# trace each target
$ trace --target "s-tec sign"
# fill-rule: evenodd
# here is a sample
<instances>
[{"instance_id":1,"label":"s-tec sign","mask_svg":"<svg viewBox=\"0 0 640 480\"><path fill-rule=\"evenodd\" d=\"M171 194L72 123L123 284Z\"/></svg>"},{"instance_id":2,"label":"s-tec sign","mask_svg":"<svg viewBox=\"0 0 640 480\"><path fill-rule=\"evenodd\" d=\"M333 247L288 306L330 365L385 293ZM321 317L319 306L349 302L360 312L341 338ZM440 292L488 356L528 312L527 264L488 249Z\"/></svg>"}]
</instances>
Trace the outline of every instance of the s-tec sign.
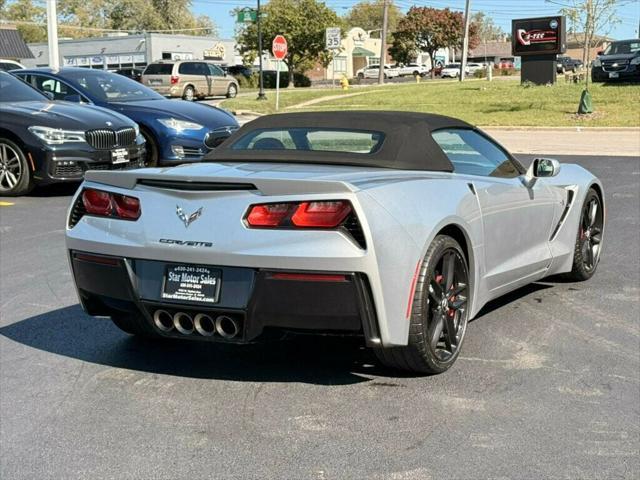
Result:
<instances>
[{"instance_id":1,"label":"s-tec sign","mask_svg":"<svg viewBox=\"0 0 640 480\"><path fill-rule=\"evenodd\" d=\"M566 52L566 39L565 18L562 16L512 20L512 52L514 56L534 54L558 54Z\"/></svg>"}]
</instances>

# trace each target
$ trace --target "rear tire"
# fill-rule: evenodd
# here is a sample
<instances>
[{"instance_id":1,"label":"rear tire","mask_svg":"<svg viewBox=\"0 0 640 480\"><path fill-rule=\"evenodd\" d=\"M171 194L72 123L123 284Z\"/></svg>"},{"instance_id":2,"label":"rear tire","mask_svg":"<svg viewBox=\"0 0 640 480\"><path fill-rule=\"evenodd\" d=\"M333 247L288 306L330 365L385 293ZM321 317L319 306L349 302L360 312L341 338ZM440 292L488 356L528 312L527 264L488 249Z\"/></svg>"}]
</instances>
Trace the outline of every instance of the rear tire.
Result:
<instances>
[{"instance_id":1,"label":"rear tire","mask_svg":"<svg viewBox=\"0 0 640 480\"><path fill-rule=\"evenodd\" d=\"M411 312L408 345L400 347L382 347L374 349L376 355L380 362L387 367L423 374L439 374L450 368L458 357L465 335L468 318L468 299L471 291L467 263L463 252L457 241L447 235L438 235L430 246L423 261L417 278Z\"/></svg>"},{"instance_id":2,"label":"rear tire","mask_svg":"<svg viewBox=\"0 0 640 480\"><path fill-rule=\"evenodd\" d=\"M194 101L196 95L195 92L194 88L191 86L187 86L184 90L182 98L187 101Z\"/></svg>"},{"instance_id":3,"label":"rear tire","mask_svg":"<svg viewBox=\"0 0 640 480\"><path fill-rule=\"evenodd\" d=\"M34 185L31 172L25 155L20 147L14 142L5 138L0 138L0 195L7 196L19 196L27 194L32 190Z\"/></svg>"},{"instance_id":4,"label":"rear tire","mask_svg":"<svg viewBox=\"0 0 640 480\"><path fill-rule=\"evenodd\" d=\"M230 84L228 87L226 95L227 98L234 98L237 96L238 90L237 86L234 84Z\"/></svg>"},{"instance_id":5,"label":"rear tire","mask_svg":"<svg viewBox=\"0 0 640 480\"><path fill-rule=\"evenodd\" d=\"M602 239L604 222L602 202L596 191L592 188L588 192L582 207L578 228L574 250L573 264L571 272L565 275L566 278L573 281L584 281L589 279L594 275L598 265L602 248Z\"/></svg>"}]
</instances>

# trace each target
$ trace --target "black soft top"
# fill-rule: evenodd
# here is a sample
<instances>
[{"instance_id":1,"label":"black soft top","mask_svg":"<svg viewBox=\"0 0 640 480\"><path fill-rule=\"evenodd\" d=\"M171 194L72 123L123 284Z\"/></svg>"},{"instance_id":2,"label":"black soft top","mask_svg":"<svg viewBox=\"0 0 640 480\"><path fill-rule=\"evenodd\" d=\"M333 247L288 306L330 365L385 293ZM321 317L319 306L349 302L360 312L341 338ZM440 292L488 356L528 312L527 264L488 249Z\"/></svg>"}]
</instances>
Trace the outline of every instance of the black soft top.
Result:
<instances>
[{"instance_id":1,"label":"black soft top","mask_svg":"<svg viewBox=\"0 0 640 480\"><path fill-rule=\"evenodd\" d=\"M440 115L423 113L383 111L335 111L333 112L313 112L278 114L262 116L246 124L233 134L218 147L205 156L206 161L223 162L227 161L260 162L312 163L376 167L408 170L453 171L453 165L432 137L431 132L445 128L457 128L474 129L472 125L458 119ZM372 154L301 150L256 150L232 149L232 145L252 130L297 128L376 131L385 134L385 139L381 147Z\"/></svg>"}]
</instances>

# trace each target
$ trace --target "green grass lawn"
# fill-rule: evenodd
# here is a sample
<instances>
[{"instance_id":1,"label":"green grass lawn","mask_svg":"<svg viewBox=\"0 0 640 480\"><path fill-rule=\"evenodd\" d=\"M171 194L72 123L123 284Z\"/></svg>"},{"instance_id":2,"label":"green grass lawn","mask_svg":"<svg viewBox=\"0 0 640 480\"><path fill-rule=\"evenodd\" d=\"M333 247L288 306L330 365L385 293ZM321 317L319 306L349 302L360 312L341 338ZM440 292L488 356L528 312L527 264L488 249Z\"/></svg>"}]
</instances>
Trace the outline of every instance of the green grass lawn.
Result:
<instances>
[{"instance_id":1,"label":"green grass lawn","mask_svg":"<svg viewBox=\"0 0 640 480\"><path fill-rule=\"evenodd\" d=\"M336 89L308 89L282 90L280 100L280 112L330 110L361 110L368 109L414 111L438 113L460 118L477 125L510 126L599 126L640 127L640 85L621 85L593 84L590 88L595 112L585 118L577 118L576 113L583 85L566 84L562 78L556 85L523 87L517 80L497 80L490 82L483 80L471 80L462 84L455 82L424 82L420 84L406 84L353 88L346 92ZM251 97L243 97L225 101L222 106L230 110L247 110L263 113L275 113L275 92L268 92L268 100L260 102ZM299 104L308 101L316 101L304 107Z\"/></svg>"}]
</instances>

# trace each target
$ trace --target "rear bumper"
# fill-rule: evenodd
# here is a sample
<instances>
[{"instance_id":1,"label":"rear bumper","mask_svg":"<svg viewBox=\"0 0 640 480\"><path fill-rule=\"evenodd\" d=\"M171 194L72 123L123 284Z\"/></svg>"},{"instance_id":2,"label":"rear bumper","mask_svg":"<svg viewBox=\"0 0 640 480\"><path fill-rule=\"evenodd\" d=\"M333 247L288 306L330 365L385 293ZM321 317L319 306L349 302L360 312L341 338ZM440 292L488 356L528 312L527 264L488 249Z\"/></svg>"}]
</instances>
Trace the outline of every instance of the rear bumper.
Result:
<instances>
[{"instance_id":1,"label":"rear bumper","mask_svg":"<svg viewBox=\"0 0 640 480\"><path fill-rule=\"evenodd\" d=\"M168 301L161 297L167 263L161 261L125 258L85 253L71 250L69 254L74 278L83 308L92 316L112 316L122 311L142 315L154 331L163 336L214 341L231 341L237 343L253 341L261 335L265 328L323 333L363 334L370 345L379 343L379 335L373 299L366 275L360 273L304 272L280 271L235 267L214 267L221 271L220 297L215 304L192 301ZM181 311L193 317L202 313L214 319L221 315L233 317L240 324L240 332L233 339L225 339L219 335L204 336L195 331L189 334L180 333L174 328L169 331L161 330L154 321L154 312L161 310L173 315Z\"/></svg>"}]
</instances>

